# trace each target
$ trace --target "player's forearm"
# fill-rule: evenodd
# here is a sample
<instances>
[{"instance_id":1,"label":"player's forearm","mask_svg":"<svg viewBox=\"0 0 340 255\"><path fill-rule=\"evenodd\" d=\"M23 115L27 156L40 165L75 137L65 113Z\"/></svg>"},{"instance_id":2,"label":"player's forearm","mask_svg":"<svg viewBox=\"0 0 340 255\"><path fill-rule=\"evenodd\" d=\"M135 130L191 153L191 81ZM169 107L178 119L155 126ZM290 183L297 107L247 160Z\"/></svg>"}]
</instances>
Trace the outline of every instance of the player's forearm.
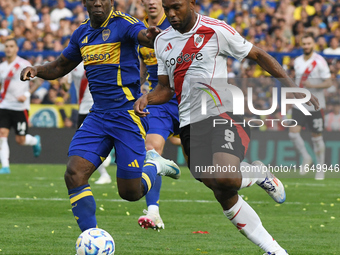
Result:
<instances>
[{"instance_id":1,"label":"player's forearm","mask_svg":"<svg viewBox=\"0 0 340 255\"><path fill-rule=\"evenodd\" d=\"M312 85L312 88L323 89L324 89L328 88L332 86L332 81L330 78L326 80L321 83L314 85Z\"/></svg>"},{"instance_id":2,"label":"player's forearm","mask_svg":"<svg viewBox=\"0 0 340 255\"><path fill-rule=\"evenodd\" d=\"M149 105L156 105L163 104L169 101L170 101L174 94L174 92L171 88L163 86L159 84L158 84L155 89L151 92L147 94L148 102Z\"/></svg>"},{"instance_id":3,"label":"player's forearm","mask_svg":"<svg viewBox=\"0 0 340 255\"><path fill-rule=\"evenodd\" d=\"M53 80L63 76L67 74L68 72L65 67L65 64L63 58L59 57L57 59L49 63L43 64L45 65L35 66L37 73L37 75L36 76L46 80Z\"/></svg>"},{"instance_id":4,"label":"player's forearm","mask_svg":"<svg viewBox=\"0 0 340 255\"><path fill-rule=\"evenodd\" d=\"M249 58L257 62L263 69L269 73L274 77L280 79L281 82L284 86L289 87L297 87L297 86L294 81L290 78L282 67L277 61L276 59L275 59L266 52L256 47L253 54L247 56ZM255 45L252 50L253 51Z\"/></svg>"}]
</instances>

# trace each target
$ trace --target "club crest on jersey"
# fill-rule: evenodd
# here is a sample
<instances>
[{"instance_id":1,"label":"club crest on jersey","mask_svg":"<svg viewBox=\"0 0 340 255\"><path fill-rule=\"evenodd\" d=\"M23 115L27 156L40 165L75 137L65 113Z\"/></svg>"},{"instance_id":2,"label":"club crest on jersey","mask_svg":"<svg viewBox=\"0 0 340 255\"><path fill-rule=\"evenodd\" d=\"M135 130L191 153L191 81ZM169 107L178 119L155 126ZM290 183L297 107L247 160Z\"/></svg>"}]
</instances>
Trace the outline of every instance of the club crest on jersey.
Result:
<instances>
[{"instance_id":1,"label":"club crest on jersey","mask_svg":"<svg viewBox=\"0 0 340 255\"><path fill-rule=\"evenodd\" d=\"M200 48L202 46L205 36L204 34L195 34L194 37L194 43L195 47Z\"/></svg>"},{"instance_id":2,"label":"club crest on jersey","mask_svg":"<svg viewBox=\"0 0 340 255\"><path fill-rule=\"evenodd\" d=\"M109 37L111 32L110 29L104 29L102 32L102 37L105 42Z\"/></svg>"}]
</instances>

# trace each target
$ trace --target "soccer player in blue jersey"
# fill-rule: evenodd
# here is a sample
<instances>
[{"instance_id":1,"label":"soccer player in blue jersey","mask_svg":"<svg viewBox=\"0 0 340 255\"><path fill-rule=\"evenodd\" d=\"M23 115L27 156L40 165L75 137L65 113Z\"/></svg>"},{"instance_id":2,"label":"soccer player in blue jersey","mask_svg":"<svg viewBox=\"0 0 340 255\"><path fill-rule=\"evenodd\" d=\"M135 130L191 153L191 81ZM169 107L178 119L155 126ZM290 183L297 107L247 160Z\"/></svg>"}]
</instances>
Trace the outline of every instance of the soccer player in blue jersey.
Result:
<instances>
[{"instance_id":1,"label":"soccer player in blue jersey","mask_svg":"<svg viewBox=\"0 0 340 255\"><path fill-rule=\"evenodd\" d=\"M146 136L146 148L149 153L153 153L149 150L155 150L160 155L162 154L165 143L168 137L174 135L179 134L179 126L178 105L175 95L170 101L162 105L153 105L148 107L149 114L149 129ZM157 176L154 185L145 197L148 209L143 211L146 215L139 217L138 222L141 227L146 229L151 228L158 230L162 228L164 229L164 224L159 213L159 202L162 180L161 176ZM158 82L157 67L158 67L154 49L142 46L140 46L139 51L141 62L141 84L148 83L149 87L149 91L152 91ZM142 0L145 10L147 15L143 21L146 27L152 26L156 26L163 30L169 27L170 25L164 13L162 5L162 0Z\"/></svg>"},{"instance_id":2,"label":"soccer player in blue jersey","mask_svg":"<svg viewBox=\"0 0 340 255\"><path fill-rule=\"evenodd\" d=\"M69 158L65 175L65 179L73 212L81 231L98 226L95 214L96 204L88 180L91 175L107 156L114 145L116 153L117 173L117 183L119 194L122 198L131 201L139 200L150 190L158 174L178 178L180 174L179 168L174 162L164 159L156 153L146 154L144 141L148 127L148 122L134 114L133 107L134 102L140 95L140 74L137 48L139 44L149 47L153 47L153 39L160 30L154 27L146 30L142 22L124 13L113 11L113 0L83 0L84 5L87 9L90 19L84 21L71 37L69 45L55 61L40 66L26 67L21 73L21 80L28 80L36 76L48 80L55 79L63 76L71 71L83 60L84 65L94 103L87 117L72 139L68 154ZM146 155L146 164L143 163Z\"/></svg>"}]
</instances>

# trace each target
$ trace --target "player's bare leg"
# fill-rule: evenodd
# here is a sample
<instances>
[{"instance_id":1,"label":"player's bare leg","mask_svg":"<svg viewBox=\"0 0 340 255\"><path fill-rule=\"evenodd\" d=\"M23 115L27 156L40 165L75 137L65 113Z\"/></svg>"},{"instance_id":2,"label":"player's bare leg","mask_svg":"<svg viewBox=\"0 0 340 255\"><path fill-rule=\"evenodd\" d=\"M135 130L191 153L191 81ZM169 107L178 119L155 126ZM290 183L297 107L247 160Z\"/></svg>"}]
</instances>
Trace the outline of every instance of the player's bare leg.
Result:
<instances>
[{"instance_id":1,"label":"player's bare leg","mask_svg":"<svg viewBox=\"0 0 340 255\"><path fill-rule=\"evenodd\" d=\"M9 162L9 158L10 152L8 144L8 141L9 129L5 128L0 128L0 156L2 168L0 170L0 174L8 174L10 173Z\"/></svg>"},{"instance_id":2,"label":"player's bare leg","mask_svg":"<svg viewBox=\"0 0 340 255\"><path fill-rule=\"evenodd\" d=\"M325 177L325 172L322 170L325 163L325 145L322 133L312 133L312 137L313 149L316 156L318 166L316 167L317 171L315 175L315 179L318 180L323 180Z\"/></svg>"},{"instance_id":3,"label":"player's bare leg","mask_svg":"<svg viewBox=\"0 0 340 255\"><path fill-rule=\"evenodd\" d=\"M302 157L303 159L302 163L302 167L300 169L300 173L301 175L305 175L308 172L307 169L312 162L312 158L307 151L303 140L300 134L301 130L301 126L299 125L297 125L297 126L289 128L289 137L290 139L293 143L295 148L299 153Z\"/></svg>"},{"instance_id":4,"label":"player's bare leg","mask_svg":"<svg viewBox=\"0 0 340 255\"><path fill-rule=\"evenodd\" d=\"M41 151L41 139L39 135L31 136L33 135L27 134L25 135L16 135L15 139L18 144L24 146L32 146L34 156L37 157L40 155Z\"/></svg>"},{"instance_id":5,"label":"player's bare leg","mask_svg":"<svg viewBox=\"0 0 340 255\"><path fill-rule=\"evenodd\" d=\"M241 232L244 235L255 244L261 248L266 252L277 254L286 254L285 250L280 246L266 230L263 226L259 217L255 211L238 195L238 191L242 183L242 176L240 172L241 171L231 171L227 173L214 173L212 178L203 178L208 176L201 175L203 183L213 191L216 198L221 205L226 216ZM233 155L221 152L219 152L214 154L213 159L213 165L226 166L234 167L238 170L240 169L240 162L239 158Z\"/></svg>"}]
</instances>

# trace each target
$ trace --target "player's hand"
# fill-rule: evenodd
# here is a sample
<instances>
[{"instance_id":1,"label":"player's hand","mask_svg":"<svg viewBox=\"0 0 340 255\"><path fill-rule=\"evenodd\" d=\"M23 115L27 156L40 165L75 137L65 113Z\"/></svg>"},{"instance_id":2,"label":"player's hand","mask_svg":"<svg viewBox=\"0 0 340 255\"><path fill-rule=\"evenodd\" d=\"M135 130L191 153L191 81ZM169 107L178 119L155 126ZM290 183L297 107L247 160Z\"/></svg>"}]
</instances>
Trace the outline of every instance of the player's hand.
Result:
<instances>
[{"instance_id":1,"label":"player's hand","mask_svg":"<svg viewBox=\"0 0 340 255\"><path fill-rule=\"evenodd\" d=\"M161 29L155 26L151 26L149 27L148 27L146 31L146 35L149 39L154 40L158 34L159 34L163 31Z\"/></svg>"},{"instance_id":2,"label":"player's hand","mask_svg":"<svg viewBox=\"0 0 340 255\"><path fill-rule=\"evenodd\" d=\"M134 109L135 114L140 117L144 117L148 115L149 113L150 112L145 112L144 110L148 104L147 94L144 94L135 102L133 107Z\"/></svg>"},{"instance_id":3,"label":"player's hand","mask_svg":"<svg viewBox=\"0 0 340 255\"><path fill-rule=\"evenodd\" d=\"M35 67L31 66L29 66L25 68L21 71L20 78L23 81L30 80L30 79L35 77L37 75L37 71Z\"/></svg>"},{"instance_id":4,"label":"player's hand","mask_svg":"<svg viewBox=\"0 0 340 255\"><path fill-rule=\"evenodd\" d=\"M319 110L320 107L318 99L312 94L311 93L311 97L310 99L306 104L310 106L313 105L315 110ZM306 97L307 96L303 93L294 93L294 97L298 99L302 99Z\"/></svg>"},{"instance_id":5,"label":"player's hand","mask_svg":"<svg viewBox=\"0 0 340 255\"><path fill-rule=\"evenodd\" d=\"M17 100L20 102L26 102L24 101L28 98L24 95L22 95L18 97L17 96Z\"/></svg>"}]
</instances>

